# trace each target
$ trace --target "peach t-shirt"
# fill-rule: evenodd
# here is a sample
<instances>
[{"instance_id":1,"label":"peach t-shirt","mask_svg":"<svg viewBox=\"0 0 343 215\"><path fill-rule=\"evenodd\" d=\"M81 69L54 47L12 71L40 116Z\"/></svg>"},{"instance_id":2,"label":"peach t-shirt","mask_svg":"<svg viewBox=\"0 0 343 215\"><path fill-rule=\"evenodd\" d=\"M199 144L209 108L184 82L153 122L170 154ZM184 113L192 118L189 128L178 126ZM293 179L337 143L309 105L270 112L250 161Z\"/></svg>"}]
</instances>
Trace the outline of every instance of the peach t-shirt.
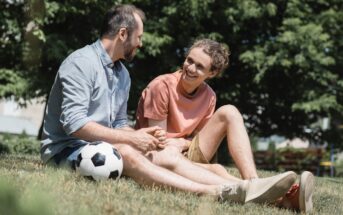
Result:
<instances>
[{"instance_id":1,"label":"peach t-shirt","mask_svg":"<svg viewBox=\"0 0 343 215\"><path fill-rule=\"evenodd\" d=\"M181 76L181 71L176 72L159 76L152 81L150 83L143 91L138 106L136 116L136 128L148 127L148 119L159 120L167 119L167 137L182 137L186 138L192 136L200 130L207 122L212 115L215 109L216 97L214 91L205 83L202 84L193 95L187 94L179 83Z\"/></svg>"}]
</instances>

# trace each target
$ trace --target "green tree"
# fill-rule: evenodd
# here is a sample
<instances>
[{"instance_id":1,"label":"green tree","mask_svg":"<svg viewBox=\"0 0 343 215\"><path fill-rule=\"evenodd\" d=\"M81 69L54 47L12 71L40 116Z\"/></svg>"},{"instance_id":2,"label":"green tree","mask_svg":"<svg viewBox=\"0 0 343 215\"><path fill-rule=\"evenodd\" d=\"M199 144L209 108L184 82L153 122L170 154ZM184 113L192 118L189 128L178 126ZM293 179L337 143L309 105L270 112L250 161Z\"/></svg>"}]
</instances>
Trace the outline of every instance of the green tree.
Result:
<instances>
[{"instance_id":1,"label":"green tree","mask_svg":"<svg viewBox=\"0 0 343 215\"><path fill-rule=\"evenodd\" d=\"M229 103L237 106L244 115L250 132L260 135L281 134L289 137L296 136L307 136L313 139L326 140L338 144L343 141L342 132L337 126L343 122L342 109L343 90L342 57L343 15L342 0L279 0L273 1L251 0L232 1L216 0L184 0L174 1L138 0L124 1L114 3L133 3L146 12L145 34L143 40L144 46L134 61L127 65L131 71L132 87L129 109L134 112L141 91L152 78L160 74L173 71L181 65L187 48L196 38L205 37L215 39L228 45L231 51L230 67L221 78L209 82L218 95L218 106ZM32 0L28 1L2 1L0 5L4 12L0 17L1 32L0 71L0 97L14 95L18 98L29 98L47 95L59 66L63 59L74 50L89 43L97 38L103 14L114 2L106 0L73 0L55 1ZM331 116L332 128L325 132L318 127L316 131L309 134L304 131L321 118Z\"/></svg>"}]
</instances>

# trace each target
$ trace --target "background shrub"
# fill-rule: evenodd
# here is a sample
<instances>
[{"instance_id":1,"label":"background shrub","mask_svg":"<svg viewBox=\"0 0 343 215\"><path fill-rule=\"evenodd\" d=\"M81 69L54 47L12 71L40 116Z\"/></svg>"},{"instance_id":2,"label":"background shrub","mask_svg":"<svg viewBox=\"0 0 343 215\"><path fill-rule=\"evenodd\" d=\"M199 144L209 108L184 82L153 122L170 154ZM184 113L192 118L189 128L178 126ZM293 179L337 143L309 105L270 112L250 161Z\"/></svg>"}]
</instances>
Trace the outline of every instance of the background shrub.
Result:
<instances>
[{"instance_id":1,"label":"background shrub","mask_svg":"<svg viewBox=\"0 0 343 215\"><path fill-rule=\"evenodd\" d=\"M34 155L39 154L40 148L40 142L34 137L28 136L28 135L24 133L20 135L5 134L1 134L0 137L0 155L1 153L14 154L29 154Z\"/></svg>"}]
</instances>

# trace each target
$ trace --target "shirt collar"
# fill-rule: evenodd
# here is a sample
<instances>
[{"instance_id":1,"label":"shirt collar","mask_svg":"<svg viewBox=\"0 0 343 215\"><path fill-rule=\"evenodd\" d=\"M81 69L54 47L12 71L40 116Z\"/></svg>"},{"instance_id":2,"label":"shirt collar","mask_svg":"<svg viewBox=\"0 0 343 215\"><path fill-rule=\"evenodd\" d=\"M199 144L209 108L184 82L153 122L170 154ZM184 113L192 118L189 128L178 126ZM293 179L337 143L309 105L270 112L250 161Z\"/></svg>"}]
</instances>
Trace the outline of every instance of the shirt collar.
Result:
<instances>
[{"instance_id":1,"label":"shirt collar","mask_svg":"<svg viewBox=\"0 0 343 215\"><path fill-rule=\"evenodd\" d=\"M107 66L108 67L113 68L114 64L115 65L110 57L104 48L102 43L100 39L99 39L94 43L97 53L99 54L101 61L103 65L103 66Z\"/></svg>"}]
</instances>

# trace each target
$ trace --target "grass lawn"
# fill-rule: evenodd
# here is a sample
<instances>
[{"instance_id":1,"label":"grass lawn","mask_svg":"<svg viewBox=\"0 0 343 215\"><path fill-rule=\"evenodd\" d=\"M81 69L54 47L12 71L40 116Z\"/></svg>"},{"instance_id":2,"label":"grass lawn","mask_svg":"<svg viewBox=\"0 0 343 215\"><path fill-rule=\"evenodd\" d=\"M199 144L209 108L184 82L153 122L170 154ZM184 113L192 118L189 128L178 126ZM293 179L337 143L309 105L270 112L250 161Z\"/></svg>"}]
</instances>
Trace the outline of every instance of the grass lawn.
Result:
<instances>
[{"instance_id":1,"label":"grass lawn","mask_svg":"<svg viewBox=\"0 0 343 215\"><path fill-rule=\"evenodd\" d=\"M63 169L56 169L42 165L39 156L35 155L3 154L0 157L0 214L122 214L207 214L293 214L293 212L265 205L259 205L251 203L244 205L226 202L227 203L220 203L208 197L201 197L187 193L155 188L146 188L140 186L130 179L122 178L117 181L92 182L76 174ZM314 199L314 214L343 214L343 178L316 178L316 184ZM269 176L275 173L264 171L259 171L260 176ZM230 173L238 176L238 172L233 168L227 168Z\"/></svg>"}]
</instances>

